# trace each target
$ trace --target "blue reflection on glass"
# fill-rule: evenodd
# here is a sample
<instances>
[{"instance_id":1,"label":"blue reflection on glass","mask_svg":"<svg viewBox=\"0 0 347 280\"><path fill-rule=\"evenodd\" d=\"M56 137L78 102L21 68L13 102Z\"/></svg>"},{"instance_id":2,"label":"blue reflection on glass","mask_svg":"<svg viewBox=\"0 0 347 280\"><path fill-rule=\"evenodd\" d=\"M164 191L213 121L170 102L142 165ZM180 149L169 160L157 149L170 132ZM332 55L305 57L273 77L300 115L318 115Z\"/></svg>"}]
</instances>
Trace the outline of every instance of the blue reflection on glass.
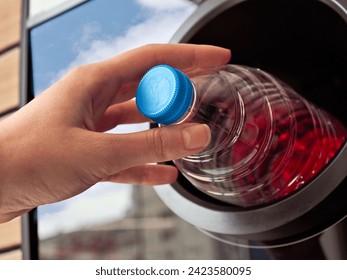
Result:
<instances>
[{"instance_id":1,"label":"blue reflection on glass","mask_svg":"<svg viewBox=\"0 0 347 280\"><path fill-rule=\"evenodd\" d=\"M55 82L74 66L90 63L108 58L126 50L148 43L166 43L183 22L197 7L187 0L172 0L168 1L158 0L94 0L86 3L32 29L30 33L34 91L34 96L38 96L43 90ZM131 210L133 197L132 186L107 183L99 183L97 187L94 187L80 195L62 202L44 206L38 208L39 228L40 239L45 239L63 233L71 232L123 218ZM147 129L147 124L119 126L110 133L125 133Z\"/></svg>"},{"instance_id":2,"label":"blue reflection on glass","mask_svg":"<svg viewBox=\"0 0 347 280\"><path fill-rule=\"evenodd\" d=\"M155 0L95 0L83 5L45 23L34 28L31 32L32 57L34 82L34 92L35 96L56 81L71 68L75 66L100 60L113 56L123 51L148 43L166 43L184 20L196 9L195 5L185 0L173 0L169 1Z\"/></svg>"}]
</instances>

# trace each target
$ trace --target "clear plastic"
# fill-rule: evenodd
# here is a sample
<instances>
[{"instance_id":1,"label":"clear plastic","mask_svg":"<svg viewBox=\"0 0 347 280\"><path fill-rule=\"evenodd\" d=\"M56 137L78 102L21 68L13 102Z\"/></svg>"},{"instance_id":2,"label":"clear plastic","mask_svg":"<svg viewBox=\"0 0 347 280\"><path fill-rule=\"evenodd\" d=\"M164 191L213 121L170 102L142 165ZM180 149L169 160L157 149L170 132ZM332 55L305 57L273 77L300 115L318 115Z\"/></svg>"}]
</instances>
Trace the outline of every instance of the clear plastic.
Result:
<instances>
[{"instance_id":1,"label":"clear plastic","mask_svg":"<svg viewBox=\"0 0 347 280\"><path fill-rule=\"evenodd\" d=\"M190 78L194 87L194 98L193 103L186 115L179 122L195 122L208 124L212 133L212 140L208 148L201 153L176 160L175 164L180 171L192 184L203 192L220 200L244 207L248 207L273 202L284 197L302 187L316 175L335 155L346 138L347 132L341 123L325 112L317 108L304 99L286 84L264 71L243 66L233 65L228 65L217 69L203 70L193 74Z\"/></svg>"}]
</instances>

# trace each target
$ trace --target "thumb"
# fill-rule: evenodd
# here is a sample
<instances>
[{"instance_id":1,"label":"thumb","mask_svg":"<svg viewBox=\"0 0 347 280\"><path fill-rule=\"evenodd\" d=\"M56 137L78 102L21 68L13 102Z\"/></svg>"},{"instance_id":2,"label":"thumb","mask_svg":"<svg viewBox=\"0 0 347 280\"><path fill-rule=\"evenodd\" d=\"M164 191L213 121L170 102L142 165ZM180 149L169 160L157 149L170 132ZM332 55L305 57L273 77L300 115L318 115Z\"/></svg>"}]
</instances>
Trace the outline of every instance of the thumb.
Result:
<instances>
[{"instance_id":1,"label":"thumb","mask_svg":"<svg viewBox=\"0 0 347 280\"><path fill-rule=\"evenodd\" d=\"M200 152L208 145L211 139L211 133L209 127L204 124L198 124L186 123L182 124L162 127L136 133L116 135L108 134L103 135L100 147L104 150L98 153L102 158L101 160L109 165L107 169L112 174L116 173L134 166L142 165L147 163L162 162L180 158Z\"/></svg>"}]
</instances>

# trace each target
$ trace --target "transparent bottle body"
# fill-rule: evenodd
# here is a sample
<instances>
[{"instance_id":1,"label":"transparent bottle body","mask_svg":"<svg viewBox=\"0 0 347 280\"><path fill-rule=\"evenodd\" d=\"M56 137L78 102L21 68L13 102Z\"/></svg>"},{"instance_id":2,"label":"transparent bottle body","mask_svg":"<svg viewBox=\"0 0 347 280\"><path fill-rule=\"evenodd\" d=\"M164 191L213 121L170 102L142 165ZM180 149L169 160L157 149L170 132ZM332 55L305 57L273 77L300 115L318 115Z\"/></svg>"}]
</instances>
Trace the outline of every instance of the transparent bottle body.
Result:
<instances>
[{"instance_id":1,"label":"transparent bottle body","mask_svg":"<svg viewBox=\"0 0 347 280\"><path fill-rule=\"evenodd\" d=\"M208 124L211 130L212 138L210 145L203 152L174 161L181 173L197 188L203 192L220 200L236 205L248 207L272 202L282 198L302 187L314 177L334 156L346 139L347 131L336 119L309 103L287 85L266 72L257 69L235 65L228 65L217 69L203 70L194 74L191 78L195 91L194 101L188 113L180 122L195 122Z\"/></svg>"}]
</instances>

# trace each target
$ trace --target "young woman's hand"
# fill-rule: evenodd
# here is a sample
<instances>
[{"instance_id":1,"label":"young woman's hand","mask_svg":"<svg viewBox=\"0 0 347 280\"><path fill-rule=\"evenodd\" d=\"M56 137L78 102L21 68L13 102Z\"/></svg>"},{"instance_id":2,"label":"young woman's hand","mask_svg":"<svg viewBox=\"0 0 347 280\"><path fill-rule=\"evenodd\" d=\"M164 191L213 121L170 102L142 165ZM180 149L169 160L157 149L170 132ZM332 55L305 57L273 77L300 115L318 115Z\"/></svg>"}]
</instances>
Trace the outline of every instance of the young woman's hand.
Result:
<instances>
[{"instance_id":1,"label":"young woman's hand","mask_svg":"<svg viewBox=\"0 0 347 280\"><path fill-rule=\"evenodd\" d=\"M131 183L148 185L170 183L176 180L177 170L174 166L147 164L175 159L201 151L210 142L210 131L206 125L184 124L153 129L141 132L126 134L101 133L118 125L148 121L137 110L133 99L139 79L148 69L157 64L168 64L186 71L201 67L217 66L227 63L230 58L230 50L211 46L180 44L165 44L163 45L148 45L129 51L107 60L97 63L78 67L70 72L38 97L11 116L0 123L0 222L5 222L37 206L62 200L81 193L97 182L105 180L116 182Z\"/></svg>"}]
</instances>

